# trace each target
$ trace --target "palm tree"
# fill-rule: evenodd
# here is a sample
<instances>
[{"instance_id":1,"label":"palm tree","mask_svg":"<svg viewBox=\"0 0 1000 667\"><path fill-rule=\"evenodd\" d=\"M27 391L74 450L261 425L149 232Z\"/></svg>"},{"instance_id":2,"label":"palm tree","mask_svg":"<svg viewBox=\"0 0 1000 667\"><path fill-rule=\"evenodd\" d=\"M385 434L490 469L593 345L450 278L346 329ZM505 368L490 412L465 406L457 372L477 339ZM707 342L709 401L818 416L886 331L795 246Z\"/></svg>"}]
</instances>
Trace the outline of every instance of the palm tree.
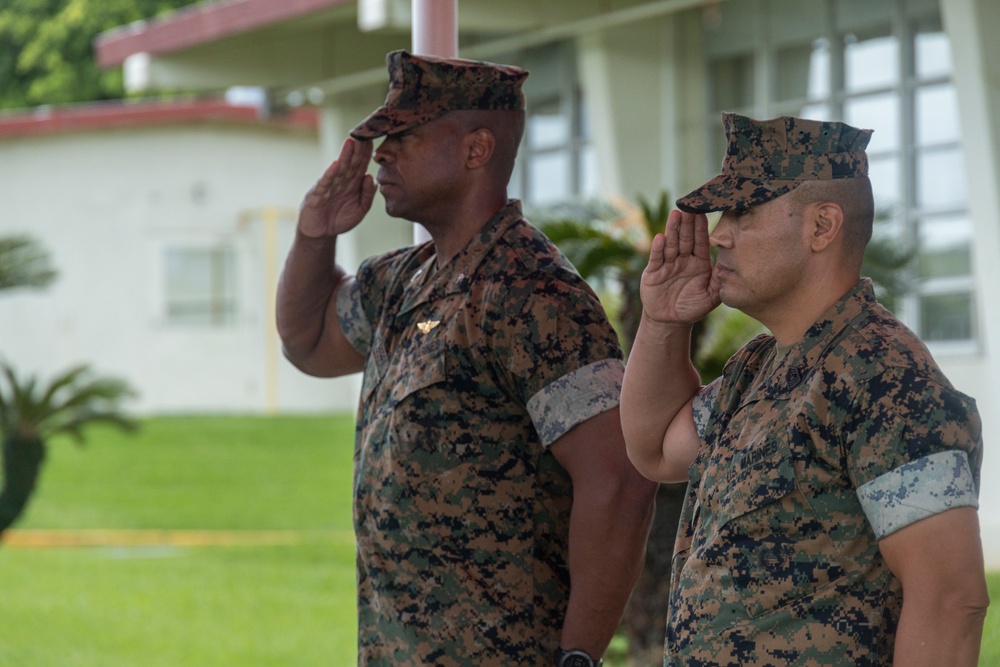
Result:
<instances>
[{"instance_id":1,"label":"palm tree","mask_svg":"<svg viewBox=\"0 0 1000 667\"><path fill-rule=\"evenodd\" d=\"M626 201L611 204L602 202L567 203L530 215L577 268L582 277L600 287L603 282L612 281L619 308L611 314L626 354L634 340L642 310L639 289L642 272L647 263L651 239L664 228L670 210L669 195L663 190L654 204L639 196L637 206ZM630 662L636 667L662 664L663 631L667 610L672 554L686 484L660 484L656 499L656 512L647 544L645 565L631 597L620 630L628 639ZM692 357L703 381L707 383L720 376L727 361L746 341L765 330L761 325L744 313L722 305L696 326L692 333ZM902 244L882 231L893 216L891 209L876 210L874 237L866 249L863 273L872 279L880 299L891 308L896 299L914 288L910 270L917 251L916 247Z\"/></svg>"},{"instance_id":2,"label":"palm tree","mask_svg":"<svg viewBox=\"0 0 1000 667\"><path fill-rule=\"evenodd\" d=\"M533 215L542 230L567 256L586 280L602 283L612 282L613 299L619 299L619 307L610 315L615 322L623 348L628 351L635 336L641 314L641 303L639 299L639 281L648 258L649 247L652 237L663 229L669 209L667 195L664 191L655 205L640 197L639 208L628 202L618 202L614 205L598 201L568 202Z\"/></svg>"},{"instance_id":3,"label":"palm tree","mask_svg":"<svg viewBox=\"0 0 1000 667\"><path fill-rule=\"evenodd\" d=\"M0 489L0 535L21 516L35 489L38 476L45 458L47 440L55 434L67 433L82 445L84 441L83 427L95 422L109 422L126 429L134 428L134 423L122 415L119 404L134 393L123 381L112 378L93 378L87 366L79 366L64 372L46 386L33 377L22 379L8 363L0 361L0 433L2 437L2 485ZM48 253L39 242L27 236L0 237L0 291L23 287L45 287L57 277Z\"/></svg>"},{"instance_id":4,"label":"palm tree","mask_svg":"<svg viewBox=\"0 0 1000 667\"><path fill-rule=\"evenodd\" d=\"M39 473L46 456L46 443L54 434L69 434L79 445L85 442L83 428L97 422L107 422L127 430L135 429L135 423L120 413L121 402L134 394L125 382L112 378L94 378L86 365L78 366L58 376L48 384L40 383L36 377L20 378L9 364L0 361L0 430L2 434L2 456L3 482L0 491L0 536L22 514L35 489Z\"/></svg>"}]
</instances>

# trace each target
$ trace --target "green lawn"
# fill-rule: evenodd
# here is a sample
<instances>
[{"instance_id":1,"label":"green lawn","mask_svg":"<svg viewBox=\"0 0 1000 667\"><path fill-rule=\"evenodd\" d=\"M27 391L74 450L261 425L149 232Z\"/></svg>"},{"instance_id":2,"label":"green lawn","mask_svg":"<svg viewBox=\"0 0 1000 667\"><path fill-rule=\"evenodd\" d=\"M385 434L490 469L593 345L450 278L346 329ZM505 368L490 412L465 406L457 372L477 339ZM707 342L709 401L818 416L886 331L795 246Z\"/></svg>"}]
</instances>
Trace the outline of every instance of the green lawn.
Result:
<instances>
[{"instance_id":1,"label":"green lawn","mask_svg":"<svg viewBox=\"0 0 1000 667\"><path fill-rule=\"evenodd\" d=\"M297 542L282 546L210 546L191 548L152 545L75 548L0 548L0 665L31 667L347 666L355 663L354 553L350 514L353 419L324 417L298 418L179 418L147 420L138 434L128 437L109 430L95 430L84 450L66 441L53 442L39 491L17 529L200 529L302 531Z\"/></svg>"},{"instance_id":2,"label":"green lawn","mask_svg":"<svg viewBox=\"0 0 1000 667\"><path fill-rule=\"evenodd\" d=\"M354 559L350 512L353 418L352 417L210 417L149 419L133 437L104 429L94 430L84 450L66 441L53 442L38 494L17 529L167 529L245 531L289 531L290 543L276 546L217 546L185 547L157 545L39 548L0 546L0 667L337 667L355 665ZM987 620L980 665L1000 665L1000 572L989 576L991 597L997 602Z\"/></svg>"}]
</instances>

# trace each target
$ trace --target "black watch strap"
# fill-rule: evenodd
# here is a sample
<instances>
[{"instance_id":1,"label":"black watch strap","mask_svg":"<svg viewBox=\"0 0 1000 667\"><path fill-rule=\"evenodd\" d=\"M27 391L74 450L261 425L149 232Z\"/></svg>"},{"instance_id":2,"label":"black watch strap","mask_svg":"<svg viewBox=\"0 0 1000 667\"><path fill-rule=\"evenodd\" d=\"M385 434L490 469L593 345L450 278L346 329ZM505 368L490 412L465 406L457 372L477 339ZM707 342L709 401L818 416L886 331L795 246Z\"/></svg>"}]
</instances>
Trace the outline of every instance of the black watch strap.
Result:
<instances>
[{"instance_id":1,"label":"black watch strap","mask_svg":"<svg viewBox=\"0 0 1000 667\"><path fill-rule=\"evenodd\" d=\"M555 667L600 667L603 663L602 659L595 660L588 654L584 651L576 649L566 650L559 648L556 653L555 658Z\"/></svg>"}]
</instances>

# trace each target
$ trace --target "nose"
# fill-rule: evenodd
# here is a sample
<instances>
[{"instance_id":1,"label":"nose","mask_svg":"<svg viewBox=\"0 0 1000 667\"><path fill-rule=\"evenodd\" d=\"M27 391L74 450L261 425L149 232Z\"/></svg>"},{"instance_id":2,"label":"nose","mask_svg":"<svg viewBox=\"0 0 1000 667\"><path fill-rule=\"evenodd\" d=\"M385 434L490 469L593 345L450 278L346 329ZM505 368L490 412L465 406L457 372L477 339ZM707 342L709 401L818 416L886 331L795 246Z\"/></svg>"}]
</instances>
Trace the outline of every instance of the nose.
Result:
<instances>
[{"instance_id":1,"label":"nose","mask_svg":"<svg viewBox=\"0 0 1000 667\"><path fill-rule=\"evenodd\" d=\"M390 160L393 153L394 139L390 136L386 136L375 150L373 158L376 163L380 165L384 165Z\"/></svg>"},{"instance_id":2,"label":"nose","mask_svg":"<svg viewBox=\"0 0 1000 667\"><path fill-rule=\"evenodd\" d=\"M734 222L736 218L736 213L731 210L726 210L717 222L709 236L710 244L716 248L728 248L732 247L732 241L731 226Z\"/></svg>"}]
</instances>

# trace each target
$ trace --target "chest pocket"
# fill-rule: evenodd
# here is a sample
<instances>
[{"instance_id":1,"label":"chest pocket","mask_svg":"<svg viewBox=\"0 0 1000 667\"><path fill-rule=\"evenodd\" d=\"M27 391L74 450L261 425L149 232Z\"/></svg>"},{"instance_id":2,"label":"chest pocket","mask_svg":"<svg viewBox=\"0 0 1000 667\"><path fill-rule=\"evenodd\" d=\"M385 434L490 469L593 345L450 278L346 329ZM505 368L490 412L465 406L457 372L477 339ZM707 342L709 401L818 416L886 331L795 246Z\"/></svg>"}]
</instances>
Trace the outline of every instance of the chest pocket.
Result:
<instances>
[{"instance_id":1,"label":"chest pocket","mask_svg":"<svg viewBox=\"0 0 1000 667\"><path fill-rule=\"evenodd\" d=\"M717 515L718 537L705 555L719 567L727 569L750 617L757 617L816 591L844 574L842 568L831 562L832 543L825 527L817 518L797 485L794 459L786 443L768 441L733 462L729 469L718 482L720 491L711 503Z\"/></svg>"},{"instance_id":2,"label":"chest pocket","mask_svg":"<svg viewBox=\"0 0 1000 667\"><path fill-rule=\"evenodd\" d=\"M409 355L394 366L392 371L385 376L382 390L375 394L383 401L389 426L387 438L390 454L396 465L403 468L406 474L415 476L436 475L475 458L474 441L470 433L469 416L464 409L449 374L448 357L444 346L434 346L420 350L418 354Z\"/></svg>"},{"instance_id":3,"label":"chest pocket","mask_svg":"<svg viewBox=\"0 0 1000 667\"><path fill-rule=\"evenodd\" d=\"M443 381L447 378L444 346L440 343L423 347L415 352L406 354L391 366L389 356L381 339L376 339L368 356L364 373L361 394L362 403L370 406L370 401L380 401L386 405L380 407L393 408L411 394L421 389ZM375 392L381 387L381 392Z\"/></svg>"},{"instance_id":4,"label":"chest pocket","mask_svg":"<svg viewBox=\"0 0 1000 667\"><path fill-rule=\"evenodd\" d=\"M446 357L440 345L428 350L422 350L420 354L411 356L398 366L398 371L388 378L391 384L387 389L387 398L393 406L397 406L405 400L424 389L428 388L443 382L447 379ZM422 409L434 410L435 406L422 403Z\"/></svg>"}]
</instances>

